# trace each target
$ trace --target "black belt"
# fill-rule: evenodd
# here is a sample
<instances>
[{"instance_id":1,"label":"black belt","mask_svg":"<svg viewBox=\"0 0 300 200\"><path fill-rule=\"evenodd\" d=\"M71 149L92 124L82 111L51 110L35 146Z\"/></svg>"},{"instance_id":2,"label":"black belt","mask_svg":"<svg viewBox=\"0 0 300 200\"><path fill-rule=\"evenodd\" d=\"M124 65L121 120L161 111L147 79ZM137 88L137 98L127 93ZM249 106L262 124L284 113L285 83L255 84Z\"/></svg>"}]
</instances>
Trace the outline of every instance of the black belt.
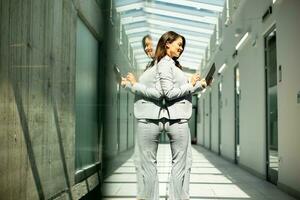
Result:
<instances>
[{"instance_id":1,"label":"black belt","mask_svg":"<svg viewBox=\"0 0 300 200\"><path fill-rule=\"evenodd\" d=\"M171 126L172 124L180 122L182 119L168 119L164 117L163 118L157 119L144 119L148 122L153 123L158 125L160 122L164 124L168 122L169 122Z\"/></svg>"}]
</instances>

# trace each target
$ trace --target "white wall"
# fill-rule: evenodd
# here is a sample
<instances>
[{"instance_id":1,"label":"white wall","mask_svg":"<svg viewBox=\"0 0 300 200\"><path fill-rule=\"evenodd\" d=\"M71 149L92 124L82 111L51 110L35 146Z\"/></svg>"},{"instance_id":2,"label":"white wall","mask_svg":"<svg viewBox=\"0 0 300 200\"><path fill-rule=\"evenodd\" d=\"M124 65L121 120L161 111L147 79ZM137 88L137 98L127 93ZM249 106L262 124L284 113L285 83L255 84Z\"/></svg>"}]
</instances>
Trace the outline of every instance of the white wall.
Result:
<instances>
[{"instance_id":1,"label":"white wall","mask_svg":"<svg viewBox=\"0 0 300 200\"><path fill-rule=\"evenodd\" d=\"M290 0L280 1L278 0L275 9L277 29L277 66L282 65L282 81L278 85L278 121L279 155L281 159L279 167L279 183L289 187L295 190L300 194L300 154L299 156L300 148L299 141L300 143L300 105L297 101L296 96L300 89L300 68L299 63L300 53L299 49L300 45L299 35L300 29L299 19L300 19L300 0Z\"/></svg>"},{"instance_id":2,"label":"white wall","mask_svg":"<svg viewBox=\"0 0 300 200\"><path fill-rule=\"evenodd\" d=\"M238 63L240 71L240 86L241 90L240 109L240 164L244 166L262 177L266 177L266 135L265 90L264 53L264 35L275 23L277 34L277 65L283 65L282 82L278 83L278 121L279 153L280 159L278 185L282 188L287 190L295 195L300 195L300 157L298 154L300 147L299 143L300 139L300 104L297 103L297 94L300 90L300 77L299 54L300 41L298 36L300 31L300 0L277 0L273 7L273 13L262 23L262 17L264 13L272 4L272 0L245 0L241 2L239 7L232 19L232 23L227 27L223 27L223 41L220 48L214 55L210 63L215 63L218 69L223 63L227 63L227 68L222 72L223 80L222 103L223 101L221 119L222 156L234 160L234 67ZM213 104L212 109L212 150L218 153L218 83L221 76L215 76L215 80L212 87ZM235 46L247 30L250 34L248 39L238 52L238 54L234 59L232 56ZM238 37L233 36L237 29L241 29L244 32ZM201 109L203 97L207 99L208 94L203 94L199 100ZM202 131L202 124L199 124L198 131ZM209 126L208 120L204 126ZM203 141L199 140L202 145Z\"/></svg>"},{"instance_id":3,"label":"white wall","mask_svg":"<svg viewBox=\"0 0 300 200\"><path fill-rule=\"evenodd\" d=\"M248 42L240 53L239 58L240 80L241 97L240 100L240 163L254 170L263 176L265 176L265 163L266 153L265 148L266 144L265 123L265 90L264 67L264 62L263 39L260 39L257 43L256 47L254 47Z\"/></svg>"},{"instance_id":4,"label":"white wall","mask_svg":"<svg viewBox=\"0 0 300 200\"><path fill-rule=\"evenodd\" d=\"M221 102L222 100L221 121L221 152L223 156L231 160L234 160L234 142L235 140L234 131L234 87L233 66L228 66L228 67L224 73L223 77L222 86L222 97Z\"/></svg>"},{"instance_id":5,"label":"white wall","mask_svg":"<svg viewBox=\"0 0 300 200\"><path fill-rule=\"evenodd\" d=\"M261 18L264 13L272 2L268 1L263 2L259 1L247 1L244 5L243 10L241 13L245 28L250 31L250 37L239 51L238 60L240 71L240 87L241 91L240 108L240 164L244 165L264 177L266 176L266 140L265 109L265 93L264 50L264 33L269 30L273 22L272 15L264 22L262 22Z\"/></svg>"}]
</instances>

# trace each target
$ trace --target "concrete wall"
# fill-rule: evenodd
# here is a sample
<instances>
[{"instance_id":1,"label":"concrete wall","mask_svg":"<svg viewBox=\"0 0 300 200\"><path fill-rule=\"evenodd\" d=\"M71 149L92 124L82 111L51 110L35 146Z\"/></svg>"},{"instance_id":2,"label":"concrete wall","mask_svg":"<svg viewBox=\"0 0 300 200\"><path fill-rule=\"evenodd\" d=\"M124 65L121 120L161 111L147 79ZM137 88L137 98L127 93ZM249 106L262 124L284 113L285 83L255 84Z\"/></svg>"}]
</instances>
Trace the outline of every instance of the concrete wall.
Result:
<instances>
[{"instance_id":1,"label":"concrete wall","mask_svg":"<svg viewBox=\"0 0 300 200\"><path fill-rule=\"evenodd\" d=\"M297 169L300 167L300 160L298 155L299 149L298 141L300 141L299 126L300 105L297 101L297 94L299 91L299 80L300 69L298 65L298 61L299 53L298 48L300 44L298 35L300 28L298 21L299 17L300 2L296 0L277 0L275 4L270 0L266 1L252 0L245 0L240 2L240 5L231 18L231 22L228 27L223 26L223 31L222 42L217 51L215 51L208 65L214 62L218 69L224 62L228 65L222 73L223 92L222 90L222 112L221 116L222 120L221 130L222 144L222 156L230 160L234 160L234 67L238 64L240 71L240 87L241 91L240 108L240 160L239 164L260 177L266 178L266 130L265 83L264 60L264 35L275 23L277 34L277 66L282 65L282 81L278 83L278 132L279 142L278 146L280 159L279 170L278 186L291 194L299 197L300 189L300 174ZM212 136L213 151L217 153L217 139L218 129L217 125L218 113L217 111L218 107L217 100L213 100L213 106L212 117L213 121ZM237 56L233 58L234 49L236 44L248 30L251 36L239 50ZM213 94L213 98L218 98L218 89L217 84L220 80L221 76L216 76L212 90ZM274 12L262 23L262 16L269 6L272 6ZM242 29L242 34L237 37L234 36L237 29ZM201 102L207 95L203 94L198 102ZM201 135L202 128L198 128L198 135ZM209 122L207 120L205 126L208 126ZM203 143L199 138L197 142ZM198 127L203 126L199 122Z\"/></svg>"},{"instance_id":2,"label":"concrete wall","mask_svg":"<svg viewBox=\"0 0 300 200\"><path fill-rule=\"evenodd\" d=\"M115 79L115 75L113 71L113 67L116 63L121 71L122 75L126 75L129 71L137 75L136 71L136 67L132 58L132 49L130 49L131 56L129 59L128 54L127 38L123 28L122 37L120 41L120 16L114 11L112 17L105 25L108 34L105 37L105 45L107 49L107 58L105 75L106 79L105 87L106 87L105 121L104 150L103 152L107 162L114 159L123 152L133 148L134 144L134 130L135 120L133 114L133 103L134 97L132 93L118 86L118 84ZM119 102L119 109L118 106L118 100Z\"/></svg>"},{"instance_id":3,"label":"concrete wall","mask_svg":"<svg viewBox=\"0 0 300 200\"><path fill-rule=\"evenodd\" d=\"M60 0L47 1L33 0L13 0L9 1L1 1L0 6L1 35L0 42L0 93L0 153L1 157L0 170L0 198L12 200L19 199L78 199L99 184L100 180L97 174L85 180L90 183L88 189L86 184L75 183L75 89L76 43L76 25L78 14L82 17L100 42L103 30L99 27L102 19L100 6L94 0L82 1Z\"/></svg>"}]
</instances>

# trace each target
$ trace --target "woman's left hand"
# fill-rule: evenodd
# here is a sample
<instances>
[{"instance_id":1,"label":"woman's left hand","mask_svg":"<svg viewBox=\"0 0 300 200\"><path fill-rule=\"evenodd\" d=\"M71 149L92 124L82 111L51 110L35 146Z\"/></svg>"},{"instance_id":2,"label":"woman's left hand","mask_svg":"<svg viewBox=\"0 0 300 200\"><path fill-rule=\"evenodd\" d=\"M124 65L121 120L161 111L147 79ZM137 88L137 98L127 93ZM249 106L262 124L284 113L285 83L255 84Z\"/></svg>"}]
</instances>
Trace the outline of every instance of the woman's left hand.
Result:
<instances>
[{"instance_id":1,"label":"woman's left hand","mask_svg":"<svg viewBox=\"0 0 300 200\"><path fill-rule=\"evenodd\" d=\"M127 79L131 84L132 85L133 85L137 82L135 77L132 73L128 73L126 79L127 77Z\"/></svg>"},{"instance_id":2,"label":"woman's left hand","mask_svg":"<svg viewBox=\"0 0 300 200\"><path fill-rule=\"evenodd\" d=\"M125 78L123 77L121 77L121 86L124 87L126 86L129 81Z\"/></svg>"},{"instance_id":3,"label":"woman's left hand","mask_svg":"<svg viewBox=\"0 0 300 200\"><path fill-rule=\"evenodd\" d=\"M205 79L201 79L200 82L202 88L206 88L207 86L206 80Z\"/></svg>"},{"instance_id":4,"label":"woman's left hand","mask_svg":"<svg viewBox=\"0 0 300 200\"><path fill-rule=\"evenodd\" d=\"M193 74L191 78L191 81L190 81L193 86L195 86L196 82L200 80L200 75L198 74Z\"/></svg>"},{"instance_id":5,"label":"woman's left hand","mask_svg":"<svg viewBox=\"0 0 300 200\"><path fill-rule=\"evenodd\" d=\"M208 86L211 86L212 81L213 83L213 78L212 78L206 82Z\"/></svg>"}]
</instances>

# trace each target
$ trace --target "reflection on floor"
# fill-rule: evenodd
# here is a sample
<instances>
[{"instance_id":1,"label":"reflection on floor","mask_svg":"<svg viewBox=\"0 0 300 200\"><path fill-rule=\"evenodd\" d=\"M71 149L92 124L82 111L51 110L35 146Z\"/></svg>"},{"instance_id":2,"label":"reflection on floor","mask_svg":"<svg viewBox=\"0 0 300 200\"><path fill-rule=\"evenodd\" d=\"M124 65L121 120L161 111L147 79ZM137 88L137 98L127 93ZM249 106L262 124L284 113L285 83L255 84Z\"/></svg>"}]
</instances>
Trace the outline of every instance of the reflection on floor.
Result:
<instances>
[{"instance_id":1,"label":"reflection on floor","mask_svg":"<svg viewBox=\"0 0 300 200\"><path fill-rule=\"evenodd\" d=\"M279 190L273 185L252 175L235 165L223 159L199 146L193 146L193 166L191 171L190 192L191 199L227 199L237 199L282 200L290 200L295 199ZM136 175L133 160L129 159L109 177L104 182L103 190L104 200L124 200L135 199L136 191ZM168 144L160 144L158 152L158 164L159 180L160 184L159 191L161 199L167 199L169 174L171 166L171 152Z\"/></svg>"}]
</instances>

